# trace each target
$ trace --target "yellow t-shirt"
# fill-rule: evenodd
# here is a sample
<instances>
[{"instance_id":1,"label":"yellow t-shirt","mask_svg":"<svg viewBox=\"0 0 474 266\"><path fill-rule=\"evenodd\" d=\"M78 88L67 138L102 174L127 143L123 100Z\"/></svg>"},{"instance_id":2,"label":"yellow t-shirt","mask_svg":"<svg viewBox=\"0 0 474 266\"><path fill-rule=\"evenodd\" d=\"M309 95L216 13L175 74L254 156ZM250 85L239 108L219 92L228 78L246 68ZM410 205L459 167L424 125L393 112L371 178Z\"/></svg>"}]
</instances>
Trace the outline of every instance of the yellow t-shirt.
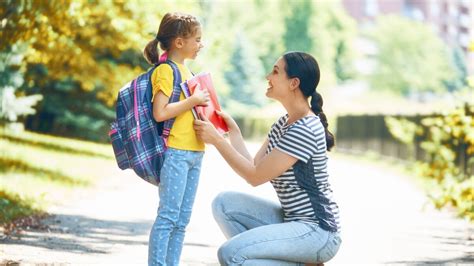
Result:
<instances>
[{"instance_id":1,"label":"yellow t-shirt","mask_svg":"<svg viewBox=\"0 0 474 266\"><path fill-rule=\"evenodd\" d=\"M168 146L176 149L196 151L204 151L205 147L204 143L197 138L193 126L194 118L190 109L177 116L171 129L168 141ZM167 64L160 64L153 72L151 76L153 93L152 101L153 101L155 94L161 90L166 96L171 97L173 89L173 72L171 67ZM189 79L192 75L185 65L176 63L181 75L182 81ZM184 95L181 91L180 101L185 99Z\"/></svg>"}]
</instances>

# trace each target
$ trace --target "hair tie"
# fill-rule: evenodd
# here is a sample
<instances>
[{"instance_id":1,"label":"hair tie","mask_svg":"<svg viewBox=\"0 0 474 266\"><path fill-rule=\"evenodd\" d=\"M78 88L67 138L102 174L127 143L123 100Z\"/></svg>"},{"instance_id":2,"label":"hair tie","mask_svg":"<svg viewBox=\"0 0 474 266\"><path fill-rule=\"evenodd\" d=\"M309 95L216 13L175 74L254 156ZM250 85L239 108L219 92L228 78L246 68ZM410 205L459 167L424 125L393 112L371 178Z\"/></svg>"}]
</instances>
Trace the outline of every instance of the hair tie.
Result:
<instances>
[{"instance_id":1,"label":"hair tie","mask_svg":"<svg viewBox=\"0 0 474 266\"><path fill-rule=\"evenodd\" d=\"M156 34L155 40L158 40L156 41L161 42L160 39L161 38L157 35Z\"/></svg>"},{"instance_id":2,"label":"hair tie","mask_svg":"<svg viewBox=\"0 0 474 266\"><path fill-rule=\"evenodd\" d=\"M159 61L159 63L162 63L167 61L167 59L168 55L166 51L160 56Z\"/></svg>"}]
</instances>

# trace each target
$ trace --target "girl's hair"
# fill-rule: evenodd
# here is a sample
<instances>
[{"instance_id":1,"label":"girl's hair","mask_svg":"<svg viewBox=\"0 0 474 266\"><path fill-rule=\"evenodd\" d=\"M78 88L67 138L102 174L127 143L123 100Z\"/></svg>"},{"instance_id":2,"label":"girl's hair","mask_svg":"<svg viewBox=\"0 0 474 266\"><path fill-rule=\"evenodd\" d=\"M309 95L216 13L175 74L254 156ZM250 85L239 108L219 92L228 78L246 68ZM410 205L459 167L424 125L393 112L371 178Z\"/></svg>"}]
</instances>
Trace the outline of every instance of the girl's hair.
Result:
<instances>
[{"instance_id":1,"label":"girl's hair","mask_svg":"<svg viewBox=\"0 0 474 266\"><path fill-rule=\"evenodd\" d=\"M336 142L334 136L328 129L328 122L322 108L323 104L322 96L315 90L320 80L320 72L318 64L315 58L306 53L300 52L289 52L283 55L283 58L286 64L285 70L289 78L298 78L300 82L300 86L299 87L305 97L312 97L310 102L312 111L319 117L325 129L326 143L329 152Z\"/></svg>"},{"instance_id":2,"label":"girl's hair","mask_svg":"<svg viewBox=\"0 0 474 266\"><path fill-rule=\"evenodd\" d=\"M198 27L200 27L200 23L197 18L191 15L176 12L174 13L166 13L162 19L157 33L155 38L147 44L144 50L144 56L147 61L151 64L158 64L160 60L159 59L158 43L160 44L160 48L165 51L169 50L173 41L179 37L183 38L187 38L193 36L196 32Z\"/></svg>"}]
</instances>

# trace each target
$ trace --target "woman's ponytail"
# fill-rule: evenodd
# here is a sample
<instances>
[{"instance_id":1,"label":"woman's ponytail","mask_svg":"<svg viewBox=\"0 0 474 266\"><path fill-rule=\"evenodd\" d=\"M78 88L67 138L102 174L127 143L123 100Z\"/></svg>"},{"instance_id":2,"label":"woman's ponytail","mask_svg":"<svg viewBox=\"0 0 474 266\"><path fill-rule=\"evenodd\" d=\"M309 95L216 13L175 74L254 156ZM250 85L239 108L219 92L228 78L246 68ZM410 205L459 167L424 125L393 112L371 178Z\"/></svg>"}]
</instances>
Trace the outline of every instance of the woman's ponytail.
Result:
<instances>
[{"instance_id":1,"label":"woman's ponytail","mask_svg":"<svg viewBox=\"0 0 474 266\"><path fill-rule=\"evenodd\" d=\"M326 142L327 150L330 151L331 149L335 144L335 140L334 136L328 129L328 122L322 108L323 106L323 101L322 97L318 92L314 91L313 95L311 97L311 103L310 101L312 111L319 117L325 129Z\"/></svg>"},{"instance_id":2,"label":"woman's ponytail","mask_svg":"<svg viewBox=\"0 0 474 266\"><path fill-rule=\"evenodd\" d=\"M158 44L159 42L157 38L155 38L147 44L143 52L144 56L148 63L155 65L159 63L159 57Z\"/></svg>"}]
</instances>

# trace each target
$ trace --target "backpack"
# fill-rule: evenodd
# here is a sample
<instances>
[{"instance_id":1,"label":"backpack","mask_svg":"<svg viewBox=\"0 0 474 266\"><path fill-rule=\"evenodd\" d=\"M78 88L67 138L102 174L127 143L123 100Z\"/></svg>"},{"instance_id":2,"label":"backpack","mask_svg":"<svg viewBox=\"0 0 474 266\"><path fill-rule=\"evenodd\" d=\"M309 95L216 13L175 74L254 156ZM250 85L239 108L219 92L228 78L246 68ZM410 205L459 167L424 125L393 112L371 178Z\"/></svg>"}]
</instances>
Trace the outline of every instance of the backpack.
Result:
<instances>
[{"instance_id":1,"label":"backpack","mask_svg":"<svg viewBox=\"0 0 474 266\"><path fill-rule=\"evenodd\" d=\"M154 120L153 116L151 75L158 65L156 65L149 70L128 83L119 91L116 106L116 119L111 124L109 135L112 144L115 157L119 168L123 170L131 168L140 177L144 180L154 185L158 186L160 181L160 172L164 161L164 157L167 147L166 142L175 119L173 118L159 123ZM173 72L173 91L169 101L171 103L179 101L181 77L180 73L176 64L169 60L163 63L171 65Z\"/></svg>"}]
</instances>

